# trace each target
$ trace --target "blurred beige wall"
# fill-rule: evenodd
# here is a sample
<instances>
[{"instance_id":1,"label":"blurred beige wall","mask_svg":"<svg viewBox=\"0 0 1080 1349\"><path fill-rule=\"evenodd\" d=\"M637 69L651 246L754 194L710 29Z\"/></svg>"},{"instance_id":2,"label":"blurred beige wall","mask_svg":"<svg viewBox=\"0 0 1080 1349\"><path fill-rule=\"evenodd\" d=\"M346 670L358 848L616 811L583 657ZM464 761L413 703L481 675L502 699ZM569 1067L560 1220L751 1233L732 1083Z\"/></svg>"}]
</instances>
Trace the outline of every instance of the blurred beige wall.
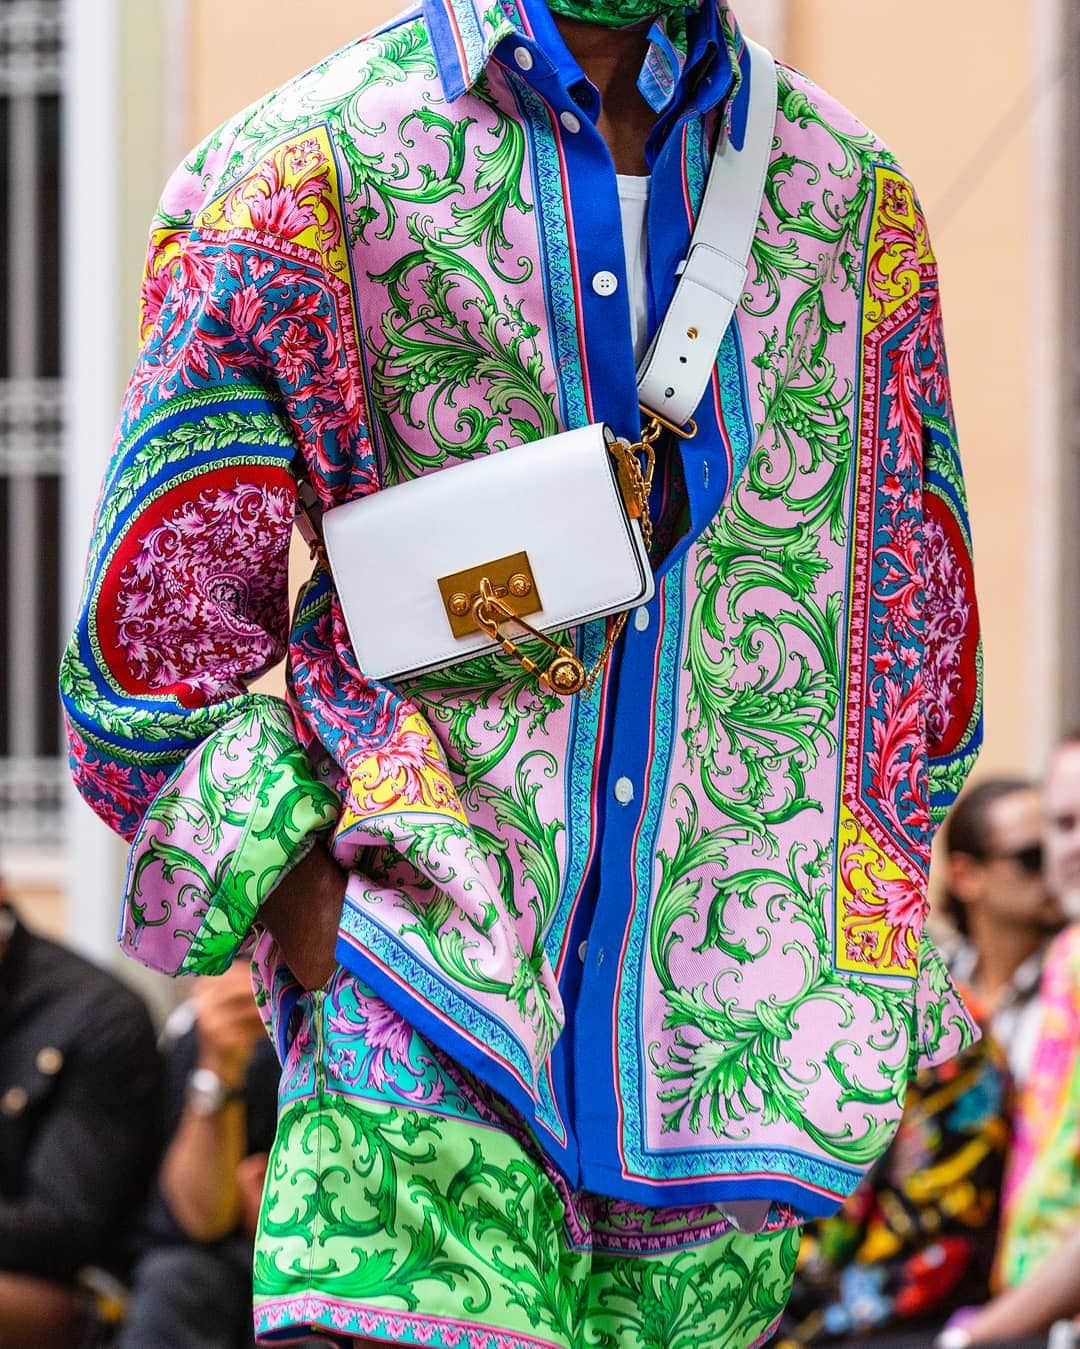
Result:
<instances>
[{"instance_id":1,"label":"blurred beige wall","mask_svg":"<svg viewBox=\"0 0 1080 1349\"><path fill-rule=\"evenodd\" d=\"M1034 50L1036 17L1049 13L1055 0L952 0L933 9L932 31L909 15L899 24L896 8L863 0L790 0L777 52L848 104L889 143L918 186L939 254L957 412L970 492L985 637L988 740L979 771L1038 770L1057 717L1054 655L1046 639L1061 601L1045 591L1046 530L1056 503L1033 497L1034 455L1054 452L1035 435L1052 388L1045 383L1036 391L1032 345L1042 302L1032 284L1038 233L1031 203L1037 196L1036 117L1026 96L1041 58ZM394 0L254 0L190 0L189 138L192 142L253 99L401 8ZM749 18L761 0L747 0L738 11ZM771 2L761 13L784 13L784 6ZM1054 477L1043 463L1041 491ZM985 39L986 59L970 59Z\"/></svg>"},{"instance_id":2,"label":"blurred beige wall","mask_svg":"<svg viewBox=\"0 0 1080 1349\"><path fill-rule=\"evenodd\" d=\"M287 0L189 0L191 54L189 81L190 97L190 141L195 142L227 118L273 88L406 7L402 0L306 0L302 5Z\"/></svg>"}]
</instances>

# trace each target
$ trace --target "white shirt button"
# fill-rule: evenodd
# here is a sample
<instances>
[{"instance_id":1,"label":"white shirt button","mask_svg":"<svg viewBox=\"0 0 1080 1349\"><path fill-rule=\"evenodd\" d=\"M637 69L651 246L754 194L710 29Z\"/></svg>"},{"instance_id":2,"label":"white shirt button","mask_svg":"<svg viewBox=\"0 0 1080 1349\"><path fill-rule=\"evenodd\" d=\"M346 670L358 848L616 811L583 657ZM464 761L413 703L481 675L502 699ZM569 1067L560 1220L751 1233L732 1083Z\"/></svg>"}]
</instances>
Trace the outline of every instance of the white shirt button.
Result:
<instances>
[{"instance_id":1,"label":"white shirt button","mask_svg":"<svg viewBox=\"0 0 1080 1349\"><path fill-rule=\"evenodd\" d=\"M634 798L634 789L633 784L629 778L621 777L616 782L614 788L614 794L617 801L621 804L625 805L630 803Z\"/></svg>"},{"instance_id":2,"label":"white shirt button","mask_svg":"<svg viewBox=\"0 0 1080 1349\"><path fill-rule=\"evenodd\" d=\"M534 64L534 59L530 51L526 47L520 46L514 50L514 59L519 68L523 71L528 71L532 69Z\"/></svg>"},{"instance_id":3,"label":"white shirt button","mask_svg":"<svg viewBox=\"0 0 1080 1349\"><path fill-rule=\"evenodd\" d=\"M635 610L634 619L634 623L635 629L639 632L643 632L648 629L650 622L650 616L648 608L644 606L640 606Z\"/></svg>"},{"instance_id":4,"label":"white shirt button","mask_svg":"<svg viewBox=\"0 0 1080 1349\"><path fill-rule=\"evenodd\" d=\"M592 278L592 286L596 294L606 297L615 293L618 288L618 278L611 271L600 271Z\"/></svg>"},{"instance_id":5,"label":"white shirt button","mask_svg":"<svg viewBox=\"0 0 1080 1349\"><path fill-rule=\"evenodd\" d=\"M579 959L583 964L586 958L588 945L587 941L582 941L579 945L577 952Z\"/></svg>"},{"instance_id":6,"label":"white shirt button","mask_svg":"<svg viewBox=\"0 0 1080 1349\"><path fill-rule=\"evenodd\" d=\"M581 129L581 121L573 112L566 110L560 114L560 122L565 129L572 134L577 134Z\"/></svg>"}]
</instances>

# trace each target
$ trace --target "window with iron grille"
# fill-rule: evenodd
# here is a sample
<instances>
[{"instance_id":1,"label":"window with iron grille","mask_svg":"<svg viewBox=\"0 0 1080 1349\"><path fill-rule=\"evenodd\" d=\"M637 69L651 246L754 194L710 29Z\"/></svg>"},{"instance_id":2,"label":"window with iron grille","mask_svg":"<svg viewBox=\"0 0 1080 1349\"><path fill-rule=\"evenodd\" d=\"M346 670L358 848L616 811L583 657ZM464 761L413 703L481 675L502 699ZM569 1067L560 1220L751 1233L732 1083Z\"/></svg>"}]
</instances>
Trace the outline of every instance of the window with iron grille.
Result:
<instances>
[{"instance_id":1,"label":"window with iron grille","mask_svg":"<svg viewBox=\"0 0 1080 1349\"><path fill-rule=\"evenodd\" d=\"M60 514L63 414L60 356L60 224L61 0L0 0L0 708L0 846L49 846L58 840L64 771L56 687L60 640Z\"/></svg>"}]
</instances>

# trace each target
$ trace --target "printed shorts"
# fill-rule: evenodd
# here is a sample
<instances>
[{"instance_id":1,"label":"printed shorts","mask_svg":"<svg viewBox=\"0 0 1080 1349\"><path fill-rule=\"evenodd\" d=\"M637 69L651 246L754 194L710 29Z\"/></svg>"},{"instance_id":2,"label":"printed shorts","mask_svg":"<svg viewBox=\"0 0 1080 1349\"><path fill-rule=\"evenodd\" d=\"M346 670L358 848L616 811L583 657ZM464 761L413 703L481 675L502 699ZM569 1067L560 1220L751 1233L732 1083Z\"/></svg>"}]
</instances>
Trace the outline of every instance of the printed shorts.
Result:
<instances>
[{"instance_id":1,"label":"printed shorts","mask_svg":"<svg viewBox=\"0 0 1080 1349\"><path fill-rule=\"evenodd\" d=\"M269 1166L254 1267L256 1329L260 1344L288 1343L317 1331L345 1346L355 1338L435 1349L745 1349L766 1340L784 1307L794 1275L800 1232L777 1213L775 1229L756 1234L738 1233L716 1207L653 1209L569 1190L506 1106L467 1074L445 1061L365 986L341 971L324 990L302 997L290 1012L277 1137Z\"/></svg>"}]
</instances>

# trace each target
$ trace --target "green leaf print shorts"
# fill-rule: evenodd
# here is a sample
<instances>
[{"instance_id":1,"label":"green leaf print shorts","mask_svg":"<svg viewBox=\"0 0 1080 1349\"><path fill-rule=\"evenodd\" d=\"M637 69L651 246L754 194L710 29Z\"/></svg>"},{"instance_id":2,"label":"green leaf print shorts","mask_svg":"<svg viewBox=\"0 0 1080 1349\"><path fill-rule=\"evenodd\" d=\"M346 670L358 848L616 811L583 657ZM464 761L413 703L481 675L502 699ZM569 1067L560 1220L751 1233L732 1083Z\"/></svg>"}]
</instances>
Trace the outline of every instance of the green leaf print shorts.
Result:
<instances>
[{"instance_id":1,"label":"green leaf print shorts","mask_svg":"<svg viewBox=\"0 0 1080 1349\"><path fill-rule=\"evenodd\" d=\"M788 1298L801 1234L790 1211L774 1206L764 1232L743 1235L714 1207L652 1209L570 1189L540 1153L520 1119L474 1078L442 1057L364 985L341 970L324 990L300 996L291 980L263 992L284 1061L277 1138L271 1155L254 1260L255 1321L259 1344L284 1344L317 1333L344 1347L358 1340L439 1349L745 1349L766 1341Z\"/></svg>"}]
</instances>

